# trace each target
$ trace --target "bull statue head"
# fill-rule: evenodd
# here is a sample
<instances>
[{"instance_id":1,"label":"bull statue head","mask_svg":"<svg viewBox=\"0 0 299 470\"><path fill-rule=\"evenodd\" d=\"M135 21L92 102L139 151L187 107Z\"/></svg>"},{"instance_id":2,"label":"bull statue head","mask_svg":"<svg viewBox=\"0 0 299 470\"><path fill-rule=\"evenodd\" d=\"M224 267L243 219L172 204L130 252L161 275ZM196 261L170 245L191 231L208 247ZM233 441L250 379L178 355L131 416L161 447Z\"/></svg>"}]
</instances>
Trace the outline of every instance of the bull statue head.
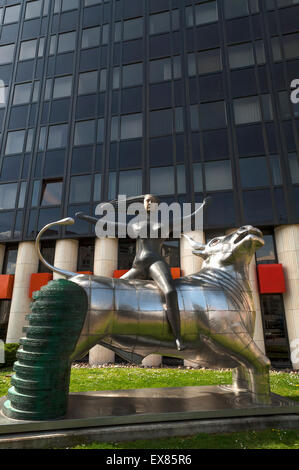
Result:
<instances>
[{"instance_id":1,"label":"bull statue head","mask_svg":"<svg viewBox=\"0 0 299 470\"><path fill-rule=\"evenodd\" d=\"M243 226L229 235L214 238L206 244L202 244L194 241L192 238L185 234L184 235L188 240L193 249L193 254L200 256L204 260L202 268L208 267L221 268L231 265L238 266L248 266L252 257L257 250L264 245L263 234L259 229L249 225L250 226Z\"/></svg>"}]
</instances>

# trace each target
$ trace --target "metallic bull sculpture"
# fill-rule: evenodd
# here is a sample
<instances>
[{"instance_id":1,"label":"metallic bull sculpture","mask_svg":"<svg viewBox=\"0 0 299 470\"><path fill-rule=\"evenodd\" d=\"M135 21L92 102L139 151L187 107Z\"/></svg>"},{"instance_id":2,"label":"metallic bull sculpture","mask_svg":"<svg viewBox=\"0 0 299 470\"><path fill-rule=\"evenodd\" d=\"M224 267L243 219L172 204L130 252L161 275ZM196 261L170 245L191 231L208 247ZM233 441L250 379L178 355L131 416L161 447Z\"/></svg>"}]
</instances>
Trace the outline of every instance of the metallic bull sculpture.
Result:
<instances>
[{"instance_id":1,"label":"metallic bull sculpture","mask_svg":"<svg viewBox=\"0 0 299 470\"><path fill-rule=\"evenodd\" d=\"M251 226L245 226L226 236L215 238L205 245L200 245L187 236L195 255L204 259L202 269L197 273L175 280L181 316L181 333L186 349L179 352L175 347L173 337L165 312L165 299L153 281L115 279L91 275L80 275L54 267L44 260L40 252L39 243L40 237L47 229L56 224L65 225L73 224L74 220L69 218L47 225L38 235L36 243L40 259L50 269L82 287L87 294L89 305L84 325L72 357L73 361L84 357L93 346L99 344L112 350L125 359L134 363L140 364L143 358L151 354L157 354L185 359L203 367L214 368L234 368L233 377L233 386L236 390L245 388L252 393L253 402L259 404L270 404L269 372L270 362L253 341L255 321L255 309L248 274L249 263L256 250L264 244L262 232Z\"/></svg>"}]
</instances>

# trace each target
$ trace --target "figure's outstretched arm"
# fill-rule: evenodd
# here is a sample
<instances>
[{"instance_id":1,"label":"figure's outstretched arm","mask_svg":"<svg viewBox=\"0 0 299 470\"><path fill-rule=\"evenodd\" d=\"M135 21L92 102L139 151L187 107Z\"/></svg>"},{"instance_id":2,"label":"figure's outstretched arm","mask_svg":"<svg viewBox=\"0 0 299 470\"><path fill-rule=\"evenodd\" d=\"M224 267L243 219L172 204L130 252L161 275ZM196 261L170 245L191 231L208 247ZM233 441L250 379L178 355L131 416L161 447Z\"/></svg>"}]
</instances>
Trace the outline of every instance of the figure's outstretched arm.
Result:
<instances>
[{"instance_id":1,"label":"figure's outstretched arm","mask_svg":"<svg viewBox=\"0 0 299 470\"><path fill-rule=\"evenodd\" d=\"M76 219L77 218L83 220L89 223L91 223L95 225L99 222L99 223L106 224L109 226L118 227L126 227L126 224L121 222L117 222L104 219L105 220L101 220L101 218L97 218L86 215L82 212L79 212L75 214Z\"/></svg>"},{"instance_id":2,"label":"figure's outstretched arm","mask_svg":"<svg viewBox=\"0 0 299 470\"><path fill-rule=\"evenodd\" d=\"M182 217L182 220L186 220L193 217L198 213L204 209L204 207L207 207L209 203L210 203L212 198L210 197L206 197L208 198L205 198L202 204L201 204L197 210L196 210L191 214L187 215L184 217Z\"/></svg>"},{"instance_id":3,"label":"figure's outstretched arm","mask_svg":"<svg viewBox=\"0 0 299 470\"><path fill-rule=\"evenodd\" d=\"M93 224L94 224L95 226L98 221L98 219L97 218L86 215L82 212L79 212L75 214L75 217L78 219L80 219Z\"/></svg>"},{"instance_id":4,"label":"figure's outstretched arm","mask_svg":"<svg viewBox=\"0 0 299 470\"><path fill-rule=\"evenodd\" d=\"M203 210L204 207L208 207L207 206L211 201L212 198L210 197L206 197L208 198L205 198L202 204L192 213L180 218L181 219L175 218L173 220L173 224L179 223L181 221L185 221L189 219L191 219L198 213Z\"/></svg>"}]
</instances>

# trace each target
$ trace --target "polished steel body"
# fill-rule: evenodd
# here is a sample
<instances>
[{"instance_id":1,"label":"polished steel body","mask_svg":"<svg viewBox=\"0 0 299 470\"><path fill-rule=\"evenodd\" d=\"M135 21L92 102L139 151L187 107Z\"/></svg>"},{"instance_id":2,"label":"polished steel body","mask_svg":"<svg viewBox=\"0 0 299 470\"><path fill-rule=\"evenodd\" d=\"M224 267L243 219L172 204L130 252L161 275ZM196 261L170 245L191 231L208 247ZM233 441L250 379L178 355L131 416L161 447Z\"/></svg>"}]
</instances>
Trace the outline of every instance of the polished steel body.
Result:
<instances>
[{"instance_id":1,"label":"polished steel body","mask_svg":"<svg viewBox=\"0 0 299 470\"><path fill-rule=\"evenodd\" d=\"M151 215L156 212L159 201L156 196L148 194L144 196L138 196L137 199L142 198L146 213L130 226L131 238L136 239L136 253L132 267L122 278L128 280L145 280L152 279L163 295L165 306L166 317L168 321L175 339L178 351L184 349L181 338L180 309L176 287L172 278L170 267L166 262L162 255L162 246L165 240L178 224L181 229L182 222L187 220L191 221L197 214L201 213L204 207L208 203L210 198L205 199L195 212L177 218L172 214L168 223L160 221ZM98 219L79 213L75 217L100 225L103 219ZM118 230L121 227L127 228L126 223L120 222L110 222L105 220L104 224L111 225Z\"/></svg>"},{"instance_id":2,"label":"polished steel body","mask_svg":"<svg viewBox=\"0 0 299 470\"><path fill-rule=\"evenodd\" d=\"M94 345L99 344L111 349L132 362L140 363L145 356L155 353L189 360L200 366L212 368L227 367L236 368L234 372L234 388L239 389L249 389L256 403L266 404L270 402L269 375L270 362L253 341L255 318L255 310L248 275L249 263L256 250L264 244L262 233L254 227L246 226L229 235L212 240L206 245L199 245L187 236L194 249L193 253L204 258L203 268L198 273L178 279L174 281L181 313L181 335L186 348L183 352L176 349L173 336L166 318L163 295L153 281L116 279L94 276L63 273L73 282L79 285L86 291L89 301L89 308L83 328L73 356L74 360L83 357Z\"/></svg>"}]
</instances>

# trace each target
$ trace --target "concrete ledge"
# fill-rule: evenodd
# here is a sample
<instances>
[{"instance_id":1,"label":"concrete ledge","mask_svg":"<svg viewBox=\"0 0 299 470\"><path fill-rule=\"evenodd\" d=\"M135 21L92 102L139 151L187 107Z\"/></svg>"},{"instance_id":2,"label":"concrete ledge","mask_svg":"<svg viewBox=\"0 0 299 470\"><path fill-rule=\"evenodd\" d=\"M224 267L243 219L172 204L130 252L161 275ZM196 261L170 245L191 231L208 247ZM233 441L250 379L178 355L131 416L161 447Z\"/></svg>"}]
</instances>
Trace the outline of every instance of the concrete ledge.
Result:
<instances>
[{"instance_id":1,"label":"concrete ledge","mask_svg":"<svg viewBox=\"0 0 299 470\"><path fill-rule=\"evenodd\" d=\"M121 442L146 439L175 437L185 437L202 433L210 434L217 433L229 433L241 431L256 431L274 428L283 429L299 429L299 415L276 415L274 416L267 416L198 420L190 421L181 421L168 423L140 424L134 425L112 426L83 429L62 430L50 432L39 432L7 435L0 437L0 449L42 449L72 447L81 444L88 444L94 442Z\"/></svg>"}]
</instances>

